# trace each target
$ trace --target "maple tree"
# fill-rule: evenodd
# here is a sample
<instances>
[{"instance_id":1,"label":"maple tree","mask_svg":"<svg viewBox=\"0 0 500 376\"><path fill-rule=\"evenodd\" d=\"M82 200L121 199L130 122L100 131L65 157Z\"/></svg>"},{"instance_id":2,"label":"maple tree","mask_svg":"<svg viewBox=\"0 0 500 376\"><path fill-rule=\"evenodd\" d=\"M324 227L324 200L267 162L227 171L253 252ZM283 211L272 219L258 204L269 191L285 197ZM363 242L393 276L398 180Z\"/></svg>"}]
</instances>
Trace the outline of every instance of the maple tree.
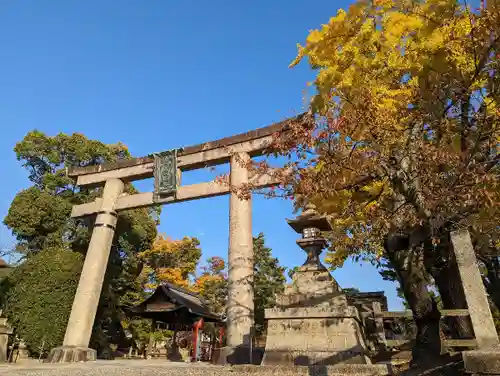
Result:
<instances>
[{"instance_id":1,"label":"maple tree","mask_svg":"<svg viewBox=\"0 0 500 376\"><path fill-rule=\"evenodd\" d=\"M180 240L175 240L162 235L156 238L151 248L140 253L139 257L143 263L142 275L145 280L145 290L153 290L162 283L168 282L181 287L187 288L191 286L191 280L194 276L199 261L202 253L199 240L194 237L185 237Z\"/></svg>"},{"instance_id":2,"label":"maple tree","mask_svg":"<svg viewBox=\"0 0 500 376\"><path fill-rule=\"evenodd\" d=\"M215 256L206 260L206 265L202 266L200 275L198 275L192 287L192 290L200 294L209 305L213 312L220 314L224 314L227 297L227 286L228 288L226 265L225 261L221 257Z\"/></svg>"},{"instance_id":3,"label":"maple tree","mask_svg":"<svg viewBox=\"0 0 500 376\"><path fill-rule=\"evenodd\" d=\"M407 1L403 0L356 1L347 11L341 10L319 29L311 31L292 66L307 58L311 67L318 72L313 84L316 90L307 113L288 122L284 131L276 134L275 153L290 156L290 162L275 176L282 180L281 191L268 192L269 196L285 195L293 198L299 208L310 202L330 218L333 230L329 235L330 250L327 261L335 268L351 256L377 263L384 261L394 271L417 324L417 339L412 358L417 363L440 353L439 313L436 302L427 289L430 276L435 280L445 306L463 304L459 283L450 283L458 278L449 259L449 232L457 228L470 227L474 243L487 258L498 254L500 130L498 55L500 46L500 8L494 4L487 9L475 10L456 0ZM253 169L267 170L269 166L260 161Z\"/></svg>"}]
</instances>

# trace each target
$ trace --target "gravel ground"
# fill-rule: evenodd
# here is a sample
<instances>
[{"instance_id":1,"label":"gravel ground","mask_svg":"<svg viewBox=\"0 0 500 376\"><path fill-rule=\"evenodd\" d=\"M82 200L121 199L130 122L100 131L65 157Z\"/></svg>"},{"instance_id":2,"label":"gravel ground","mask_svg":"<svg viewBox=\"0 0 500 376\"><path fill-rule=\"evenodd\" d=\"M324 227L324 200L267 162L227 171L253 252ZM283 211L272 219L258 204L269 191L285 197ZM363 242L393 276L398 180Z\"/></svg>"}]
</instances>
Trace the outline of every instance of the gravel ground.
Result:
<instances>
[{"instance_id":1,"label":"gravel ground","mask_svg":"<svg viewBox=\"0 0 500 376\"><path fill-rule=\"evenodd\" d=\"M204 363L176 363L159 360L116 360L114 361L101 361L84 363L62 364L45 364L41 363L6 365L0 366L0 376L105 376L237 376L342 376L346 375L353 376L381 376L387 374L385 366L371 366L359 365L303 367L257 366L217 366Z\"/></svg>"}]
</instances>

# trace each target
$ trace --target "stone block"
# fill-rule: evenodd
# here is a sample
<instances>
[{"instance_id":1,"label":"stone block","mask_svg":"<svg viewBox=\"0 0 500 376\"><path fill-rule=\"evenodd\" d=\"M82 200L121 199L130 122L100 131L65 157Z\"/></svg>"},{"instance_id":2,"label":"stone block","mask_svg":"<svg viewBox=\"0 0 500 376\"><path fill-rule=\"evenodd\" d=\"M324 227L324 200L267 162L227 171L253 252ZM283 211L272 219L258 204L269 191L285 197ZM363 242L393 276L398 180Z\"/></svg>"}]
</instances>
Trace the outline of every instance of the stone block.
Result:
<instances>
[{"instance_id":1,"label":"stone block","mask_svg":"<svg viewBox=\"0 0 500 376\"><path fill-rule=\"evenodd\" d=\"M492 349L490 350L479 350L465 351L462 353L464 364L465 372L472 375L500 375L500 349Z\"/></svg>"},{"instance_id":2,"label":"stone block","mask_svg":"<svg viewBox=\"0 0 500 376\"><path fill-rule=\"evenodd\" d=\"M349 306L346 295L341 292L337 283L327 270L319 265L304 265L293 275L293 283L287 287L283 295L277 297L277 308L265 310L265 316L268 321L266 344L262 365L326 365L356 363L361 364L370 364L370 360L366 355L366 345L360 325L360 319L357 309L353 306Z\"/></svg>"},{"instance_id":3,"label":"stone block","mask_svg":"<svg viewBox=\"0 0 500 376\"><path fill-rule=\"evenodd\" d=\"M269 310L265 312L268 319L268 325L265 354L263 360L263 365L275 365L279 364L290 365L337 364L355 363L360 364L371 364L366 354L366 346L357 317L357 310L353 307L346 307L337 309L325 310L314 308L296 308L288 310Z\"/></svg>"},{"instance_id":4,"label":"stone block","mask_svg":"<svg viewBox=\"0 0 500 376\"><path fill-rule=\"evenodd\" d=\"M69 363L80 362L95 361L97 358L97 354L96 350L88 348L83 347L69 346L61 346L53 349L49 355L45 362L50 363Z\"/></svg>"},{"instance_id":5,"label":"stone block","mask_svg":"<svg viewBox=\"0 0 500 376\"><path fill-rule=\"evenodd\" d=\"M214 351L212 359L212 363L218 365L232 365L249 364L260 365L262 361L263 355L263 348L253 348L241 346L235 348L235 347L226 346L226 347L219 348Z\"/></svg>"}]
</instances>

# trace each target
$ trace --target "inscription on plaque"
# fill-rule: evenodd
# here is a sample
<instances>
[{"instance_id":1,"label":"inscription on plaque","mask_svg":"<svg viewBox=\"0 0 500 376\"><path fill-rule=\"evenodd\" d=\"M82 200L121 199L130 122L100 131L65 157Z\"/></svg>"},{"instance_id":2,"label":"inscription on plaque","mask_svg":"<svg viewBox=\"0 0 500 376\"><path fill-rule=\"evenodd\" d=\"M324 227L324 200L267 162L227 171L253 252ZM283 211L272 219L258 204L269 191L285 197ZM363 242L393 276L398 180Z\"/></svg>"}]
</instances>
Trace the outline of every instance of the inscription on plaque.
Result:
<instances>
[{"instance_id":1,"label":"inscription on plaque","mask_svg":"<svg viewBox=\"0 0 500 376\"><path fill-rule=\"evenodd\" d=\"M177 149L154 154L154 170L155 192L156 198L175 195L177 188Z\"/></svg>"}]
</instances>

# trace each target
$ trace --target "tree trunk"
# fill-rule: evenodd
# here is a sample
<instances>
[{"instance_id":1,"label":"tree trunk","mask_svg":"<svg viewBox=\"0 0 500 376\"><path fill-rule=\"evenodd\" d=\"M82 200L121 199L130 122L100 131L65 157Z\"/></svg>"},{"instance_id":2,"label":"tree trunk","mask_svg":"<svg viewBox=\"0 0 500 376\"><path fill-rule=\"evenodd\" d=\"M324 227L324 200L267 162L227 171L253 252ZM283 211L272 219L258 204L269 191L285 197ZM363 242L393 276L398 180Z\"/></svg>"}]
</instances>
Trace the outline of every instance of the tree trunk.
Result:
<instances>
[{"instance_id":1,"label":"tree trunk","mask_svg":"<svg viewBox=\"0 0 500 376\"><path fill-rule=\"evenodd\" d=\"M423 263L423 252L420 248L414 247L410 247L410 239L406 236L393 235L386 242L385 247L387 256L397 274L404 295L412 311L415 324L417 328L417 332L415 344L412 350L412 365L427 364L439 358L441 354L440 319L441 315L438 309L436 302L427 289L427 280Z\"/></svg>"},{"instance_id":2,"label":"tree trunk","mask_svg":"<svg viewBox=\"0 0 500 376\"><path fill-rule=\"evenodd\" d=\"M497 308L500 309L500 264L497 256L486 259L488 260L483 260L487 269L487 278L488 282L485 286L488 293L491 299Z\"/></svg>"}]
</instances>

